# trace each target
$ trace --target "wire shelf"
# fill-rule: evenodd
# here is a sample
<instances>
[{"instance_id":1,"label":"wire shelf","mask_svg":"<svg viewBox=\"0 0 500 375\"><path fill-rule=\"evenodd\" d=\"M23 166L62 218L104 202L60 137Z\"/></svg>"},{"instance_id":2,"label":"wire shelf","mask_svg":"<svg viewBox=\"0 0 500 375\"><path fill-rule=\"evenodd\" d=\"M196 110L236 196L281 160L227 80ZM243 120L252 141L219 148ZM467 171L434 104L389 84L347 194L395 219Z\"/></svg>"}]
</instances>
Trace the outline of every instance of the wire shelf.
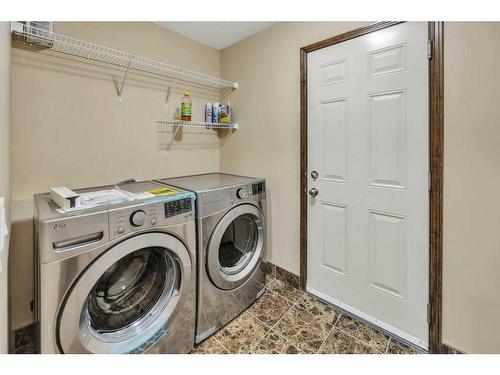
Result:
<instances>
[{"instance_id":1,"label":"wire shelf","mask_svg":"<svg viewBox=\"0 0 500 375\"><path fill-rule=\"evenodd\" d=\"M17 41L36 47L41 47L46 50L70 55L85 59L114 65L132 71L149 74L165 79L169 79L181 80L214 88L225 88L238 89L238 83L222 79L187 69L135 55L125 52L58 34L25 24L18 22L13 22L11 27L12 33L16 35Z\"/></svg>"},{"instance_id":2,"label":"wire shelf","mask_svg":"<svg viewBox=\"0 0 500 375\"><path fill-rule=\"evenodd\" d=\"M157 121L158 124L182 127L206 128L211 129L238 129L238 123L215 123L205 122L193 121L171 120L166 120L162 121Z\"/></svg>"},{"instance_id":3,"label":"wire shelf","mask_svg":"<svg viewBox=\"0 0 500 375\"><path fill-rule=\"evenodd\" d=\"M225 140L220 144L223 144L228 137L232 134L234 130L238 129L238 123L214 123L195 121L171 120L166 120L162 121L157 121L158 124L164 126L172 126L172 136L169 142L166 147L166 151L169 151L172 145L175 140L177 133L180 129L184 127L189 128L194 128L219 129L229 129L233 130L226 135Z\"/></svg>"}]
</instances>

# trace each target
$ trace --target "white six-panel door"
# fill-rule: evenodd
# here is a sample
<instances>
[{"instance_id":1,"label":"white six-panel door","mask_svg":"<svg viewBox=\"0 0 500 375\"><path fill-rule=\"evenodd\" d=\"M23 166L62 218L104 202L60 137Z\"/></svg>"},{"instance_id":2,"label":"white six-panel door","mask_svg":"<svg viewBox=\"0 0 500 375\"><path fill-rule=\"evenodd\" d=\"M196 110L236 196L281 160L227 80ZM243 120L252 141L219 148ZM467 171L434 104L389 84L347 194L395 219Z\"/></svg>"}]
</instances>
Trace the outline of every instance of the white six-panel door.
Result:
<instances>
[{"instance_id":1,"label":"white six-panel door","mask_svg":"<svg viewBox=\"0 0 500 375\"><path fill-rule=\"evenodd\" d=\"M308 270L307 288L310 292L347 310L423 348L428 346L428 326L427 319L429 250L429 160L427 23L404 23L309 53L307 61L308 94L308 189L317 188L318 196L309 195L308 218ZM318 172L318 178L310 177L313 170Z\"/></svg>"}]
</instances>

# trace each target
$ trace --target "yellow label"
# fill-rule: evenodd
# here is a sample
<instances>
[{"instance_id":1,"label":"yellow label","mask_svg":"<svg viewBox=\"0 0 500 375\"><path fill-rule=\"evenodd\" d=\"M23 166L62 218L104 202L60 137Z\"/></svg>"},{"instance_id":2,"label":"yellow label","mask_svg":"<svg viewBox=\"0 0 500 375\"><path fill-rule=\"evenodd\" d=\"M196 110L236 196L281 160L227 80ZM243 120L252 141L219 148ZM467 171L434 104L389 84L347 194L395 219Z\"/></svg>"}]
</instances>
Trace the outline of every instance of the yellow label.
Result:
<instances>
[{"instance_id":1,"label":"yellow label","mask_svg":"<svg viewBox=\"0 0 500 375\"><path fill-rule=\"evenodd\" d=\"M178 192L172 189L166 187L164 188L160 188L149 191L149 193L153 194L154 195L174 195L178 193Z\"/></svg>"},{"instance_id":2,"label":"yellow label","mask_svg":"<svg viewBox=\"0 0 500 375\"><path fill-rule=\"evenodd\" d=\"M190 103L182 103L181 106L181 115L186 116L191 116L192 112L192 104Z\"/></svg>"}]
</instances>

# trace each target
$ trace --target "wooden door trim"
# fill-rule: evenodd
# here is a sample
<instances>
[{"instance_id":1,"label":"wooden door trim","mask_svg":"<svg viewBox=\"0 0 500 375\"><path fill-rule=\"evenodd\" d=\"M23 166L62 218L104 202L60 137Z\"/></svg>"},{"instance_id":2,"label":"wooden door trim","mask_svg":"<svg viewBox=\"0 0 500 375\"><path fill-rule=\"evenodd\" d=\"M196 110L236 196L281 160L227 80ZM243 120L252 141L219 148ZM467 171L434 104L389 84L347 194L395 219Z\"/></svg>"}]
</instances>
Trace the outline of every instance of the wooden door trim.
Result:
<instances>
[{"instance_id":1,"label":"wooden door trim","mask_svg":"<svg viewBox=\"0 0 500 375\"><path fill-rule=\"evenodd\" d=\"M444 129L444 77L443 22L428 22L429 38L432 44L432 56L429 66L429 87L430 165L431 178L429 230L429 294L430 312L429 335L429 353L444 353L449 352L448 347L442 343L442 251L443 229L443 163ZM307 169L308 157L307 90L307 54L311 52L401 23L402 22L377 22L316 43L300 48L300 179L300 286L305 290L307 279L307 221L308 199L307 185L308 181Z\"/></svg>"}]
</instances>

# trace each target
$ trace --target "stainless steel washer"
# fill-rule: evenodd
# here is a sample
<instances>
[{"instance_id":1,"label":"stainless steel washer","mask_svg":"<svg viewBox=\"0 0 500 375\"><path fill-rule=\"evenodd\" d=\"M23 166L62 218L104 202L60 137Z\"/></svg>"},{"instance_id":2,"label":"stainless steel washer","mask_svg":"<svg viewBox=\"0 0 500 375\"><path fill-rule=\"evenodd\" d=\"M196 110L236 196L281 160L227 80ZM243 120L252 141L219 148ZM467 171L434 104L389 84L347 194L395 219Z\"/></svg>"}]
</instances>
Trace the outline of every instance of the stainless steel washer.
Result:
<instances>
[{"instance_id":1,"label":"stainless steel washer","mask_svg":"<svg viewBox=\"0 0 500 375\"><path fill-rule=\"evenodd\" d=\"M216 173L158 180L160 182L195 192L197 196L196 203L198 241L198 297L196 343L200 342L237 316L258 298L265 291L265 273L263 269L262 259L266 249L266 196L265 181L261 179Z\"/></svg>"},{"instance_id":2,"label":"stainless steel washer","mask_svg":"<svg viewBox=\"0 0 500 375\"><path fill-rule=\"evenodd\" d=\"M196 237L194 204L195 194L175 188L178 194L151 196L127 202L102 206L91 209L60 213L47 194L35 194L35 224L38 267L36 309L39 324L40 352L48 353L188 353L194 346L196 279ZM139 182L117 186L123 190L136 193L152 191L165 186L152 182ZM113 187L94 188L100 190ZM92 191L84 189L77 192Z\"/></svg>"}]
</instances>

